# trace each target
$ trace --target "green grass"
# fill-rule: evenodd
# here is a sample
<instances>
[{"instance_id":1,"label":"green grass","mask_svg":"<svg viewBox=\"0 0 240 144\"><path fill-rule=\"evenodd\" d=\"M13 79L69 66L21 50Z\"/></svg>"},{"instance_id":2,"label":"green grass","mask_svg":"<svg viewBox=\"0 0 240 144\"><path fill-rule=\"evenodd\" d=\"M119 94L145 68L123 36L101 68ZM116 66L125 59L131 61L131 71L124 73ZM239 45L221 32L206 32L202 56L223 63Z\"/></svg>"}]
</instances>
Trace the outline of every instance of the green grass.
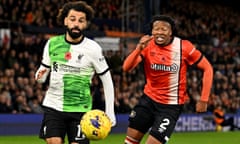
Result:
<instances>
[{"instance_id":1,"label":"green grass","mask_svg":"<svg viewBox=\"0 0 240 144\"><path fill-rule=\"evenodd\" d=\"M239 144L240 142L240 131L236 132L198 132L174 133L171 138L168 144ZM0 144L45 144L43 140L39 139L38 136L32 135L34 136L0 136ZM124 138L125 138L125 134L110 134L106 139L99 141L92 141L91 144L123 144ZM146 135L143 140L141 144L144 144L147 135Z\"/></svg>"}]
</instances>

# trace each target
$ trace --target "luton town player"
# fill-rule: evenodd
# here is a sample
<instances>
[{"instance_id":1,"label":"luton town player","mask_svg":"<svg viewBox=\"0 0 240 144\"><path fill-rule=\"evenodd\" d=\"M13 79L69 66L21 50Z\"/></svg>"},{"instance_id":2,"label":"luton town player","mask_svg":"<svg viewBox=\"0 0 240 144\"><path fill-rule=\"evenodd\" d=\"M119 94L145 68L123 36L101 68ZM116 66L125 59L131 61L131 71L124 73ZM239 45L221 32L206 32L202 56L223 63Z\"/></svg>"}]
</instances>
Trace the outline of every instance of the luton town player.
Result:
<instances>
[{"instance_id":1,"label":"luton town player","mask_svg":"<svg viewBox=\"0 0 240 144\"><path fill-rule=\"evenodd\" d=\"M186 99L186 88L187 80L186 75L188 66L195 65L203 72L201 97L196 105L196 112L205 112L207 109L207 105L213 78L213 70L211 65L201 52L195 48L195 47L190 41L181 39L181 38L175 36L175 25L174 21L171 17L163 15L158 15L154 16L150 24L151 30L151 36L147 35L142 37L137 45L135 50L133 50L125 60L123 66L123 71L130 71L133 69L142 61L144 65L144 70L146 79L146 83L144 89L144 94L140 99L138 104L134 108L129 117L129 126L127 130L127 135L125 139L125 144L139 144L145 133L150 129L150 134L147 139L146 144L163 144L168 141L173 131L180 114L181 114L184 102Z\"/></svg>"}]
</instances>

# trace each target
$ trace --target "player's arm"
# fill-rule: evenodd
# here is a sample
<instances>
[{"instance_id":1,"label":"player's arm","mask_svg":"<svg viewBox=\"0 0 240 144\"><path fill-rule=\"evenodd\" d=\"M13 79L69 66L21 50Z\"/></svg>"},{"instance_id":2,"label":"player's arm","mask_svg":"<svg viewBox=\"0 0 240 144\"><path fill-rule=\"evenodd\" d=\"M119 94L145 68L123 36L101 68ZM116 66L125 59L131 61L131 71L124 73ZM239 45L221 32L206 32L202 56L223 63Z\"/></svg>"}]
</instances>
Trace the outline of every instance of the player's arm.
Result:
<instances>
[{"instance_id":1,"label":"player's arm","mask_svg":"<svg viewBox=\"0 0 240 144\"><path fill-rule=\"evenodd\" d=\"M99 75L100 78L102 82L104 91L105 103L105 111L106 113L109 117L112 123L112 126L115 126L116 125L116 121L114 109L114 88L112 78L109 70L108 70L102 74Z\"/></svg>"},{"instance_id":2,"label":"player's arm","mask_svg":"<svg viewBox=\"0 0 240 144\"><path fill-rule=\"evenodd\" d=\"M92 63L94 67L97 74L101 80L101 81L103 85L104 94L105 102L105 111L106 113L109 117L112 123L112 127L116 125L116 121L114 109L114 89L113 82L109 68L109 67L104 56L103 57L102 48L97 44L93 46L97 48L96 49L95 52L91 53L89 59L92 59Z\"/></svg>"},{"instance_id":3,"label":"player's arm","mask_svg":"<svg viewBox=\"0 0 240 144\"><path fill-rule=\"evenodd\" d=\"M208 100L211 90L213 78L213 69L211 65L207 59L203 56L199 63L198 62L197 67L201 69L203 71L202 84L202 88L201 97L201 101L208 102Z\"/></svg>"},{"instance_id":4,"label":"player's arm","mask_svg":"<svg viewBox=\"0 0 240 144\"><path fill-rule=\"evenodd\" d=\"M123 71L127 71L128 72L134 69L142 60L141 56L140 55L142 50L146 47L148 43L153 37L148 35L145 35L142 37L141 38L135 49L136 50L132 50L134 51L130 53L126 59L125 59L122 67Z\"/></svg>"},{"instance_id":5,"label":"player's arm","mask_svg":"<svg viewBox=\"0 0 240 144\"><path fill-rule=\"evenodd\" d=\"M197 102L196 107L196 112L205 112L207 109L207 105L211 90L213 78L213 70L212 66L203 54L198 50L195 47L192 43L186 40L182 40L182 44L184 47L184 49L187 54L187 60L190 65L195 65L203 72L202 83L202 88L200 100Z\"/></svg>"},{"instance_id":6,"label":"player's arm","mask_svg":"<svg viewBox=\"0 0 240 144\"><path fill-rule=\"evenodd\" d=\"M50 68L43 64L42 63L35 74L35 80L40 83L44 83L46 80L50 71Z\"/></svg>"},{"instance_id":7,"label":"player's arm","mask_svg":"<svg viewBox=\"0 0 240 144\"><path fill-rule=\"evenodd\" d=\"M202 89L201 93L200 102L199 100L196 106L196 111L199 112L205 112L207 109L207 105L209 97L211 90L213 78L213 70L212 66L207 59L203 56L199 62L198 61L197 67L201 69L203 71L202 84Z\"/></svg>"},{"instance_id":8,"label":"player's arm","mask_svg":"<svg viewBox=\"0 0 240 144\"><path fill-rule=\"evenodd\" d=\"M128 57L124 60L122 68L124 72L125 71L128 72L134 69L141 61L142 60L140 55L141 51L141 49L139 47L141 46L137 45L136 49L128 55Z\"/></svg>"},{"instance_id":9,"label":"player's arm","mask_svg":"<svg viewBox=\"0 0 240 144\"><path fill-rule=\"evenodd\" d=\"M42 60L40 67L38 69L35 74L35 80L40 83L44 83L46 80L50 72L50 62L49 49L48 51L49 47L49 41L48 41L45 46L44 49L43 53Z\"/></svg>"}]
</instances>

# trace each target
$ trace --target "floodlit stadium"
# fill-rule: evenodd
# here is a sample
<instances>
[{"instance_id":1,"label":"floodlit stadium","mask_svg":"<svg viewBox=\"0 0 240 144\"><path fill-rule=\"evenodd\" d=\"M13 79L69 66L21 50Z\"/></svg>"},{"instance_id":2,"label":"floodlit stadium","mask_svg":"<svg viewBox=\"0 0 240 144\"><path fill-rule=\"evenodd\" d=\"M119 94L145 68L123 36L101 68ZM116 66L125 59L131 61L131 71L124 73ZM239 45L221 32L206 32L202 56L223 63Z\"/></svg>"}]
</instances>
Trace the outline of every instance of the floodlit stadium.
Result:
<instances>
[{"instance_id":1,"label":"floodlit stadium","mask_svg":"<svg viewBox=\"0 0 240 144\"><path fill-rule=\"evenodd\" d=\"M103 53L111 70L115 93L115 99L114 104L117 120L117 126L113 127L109 135L106 139L98 141L91 141L91 144L122 144L124 141L128 124L128 117L133 107L137 104L139 99L142 95L145 82L142 64L129 74L122 70L123 61L135 48L139 41L139 38L145 34L151 34L149 23L153 15L162 14L171 15L176 21L177 35L185 39L189 39L204 55L210 62L213 66L214 74L213 84L209 98L207 112L198 115L195 111L195 104L199 100L201 95L202 81L201 82L202 73L196 70L194 66L189 69L187 75L187 93L186 102L183 109L183 112L178 120L172 136L167 144L236 144L240 142L240 131L236 128L232 130L230 126L221 126L217 124L214 115L216 108L219 106L224 109L224 118L231 118L233 126L240 127L240 18L240 10L232 0L204 0L200 1L188 0L139 0L135 1L127 0L84 0L95 9L94 17L88 27L83 33L87 37L97 42L103 49ZM36 144L42 144L45 142L37 137L38 135L43 114L42 101L48 88L49 77L46 82L41 84L35 81L35 73L41 62L44 45L49 38L56 35L65 33L65 29L57 23L56 17L59 9L68 0L0 0L0 118L0 143L7 144L19 144L23 143ZM103 96L102 86L98 78L95 74L92 79L91 88L94 109L105 110L105 102ZM143 144L146 140L147 135L145 135L141 143Z\"/></svg>"}]
</instances>

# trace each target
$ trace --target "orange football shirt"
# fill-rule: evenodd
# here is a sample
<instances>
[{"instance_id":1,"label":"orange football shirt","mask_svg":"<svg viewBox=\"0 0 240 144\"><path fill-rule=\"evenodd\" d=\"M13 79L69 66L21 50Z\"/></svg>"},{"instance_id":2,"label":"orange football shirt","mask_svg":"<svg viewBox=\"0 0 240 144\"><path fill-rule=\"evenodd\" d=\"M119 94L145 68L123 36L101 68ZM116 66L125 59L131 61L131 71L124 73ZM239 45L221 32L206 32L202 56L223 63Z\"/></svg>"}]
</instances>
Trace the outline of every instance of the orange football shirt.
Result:
<instances>
[{"instance_id":1,"label":"orange football shirt","mask_svg":"<svg viewBox=\"0 0 240 144\"><path fill-rule=\"evenodd\" d=\"M156 45L153 39L149 42L146 48L142 50L141 54L143 57L145 74L146 78L146 84L144 88L144 93L146 94L155 101L164 104L183 104L186 99L187 94L186 90L187 82L187 69L188 65L191 65L199 61L202 55L200 51L196 49L194 45L190 41L186 40L182 40L176 36L170 45L163 47Z\"/></svg>"}]
</instances>

